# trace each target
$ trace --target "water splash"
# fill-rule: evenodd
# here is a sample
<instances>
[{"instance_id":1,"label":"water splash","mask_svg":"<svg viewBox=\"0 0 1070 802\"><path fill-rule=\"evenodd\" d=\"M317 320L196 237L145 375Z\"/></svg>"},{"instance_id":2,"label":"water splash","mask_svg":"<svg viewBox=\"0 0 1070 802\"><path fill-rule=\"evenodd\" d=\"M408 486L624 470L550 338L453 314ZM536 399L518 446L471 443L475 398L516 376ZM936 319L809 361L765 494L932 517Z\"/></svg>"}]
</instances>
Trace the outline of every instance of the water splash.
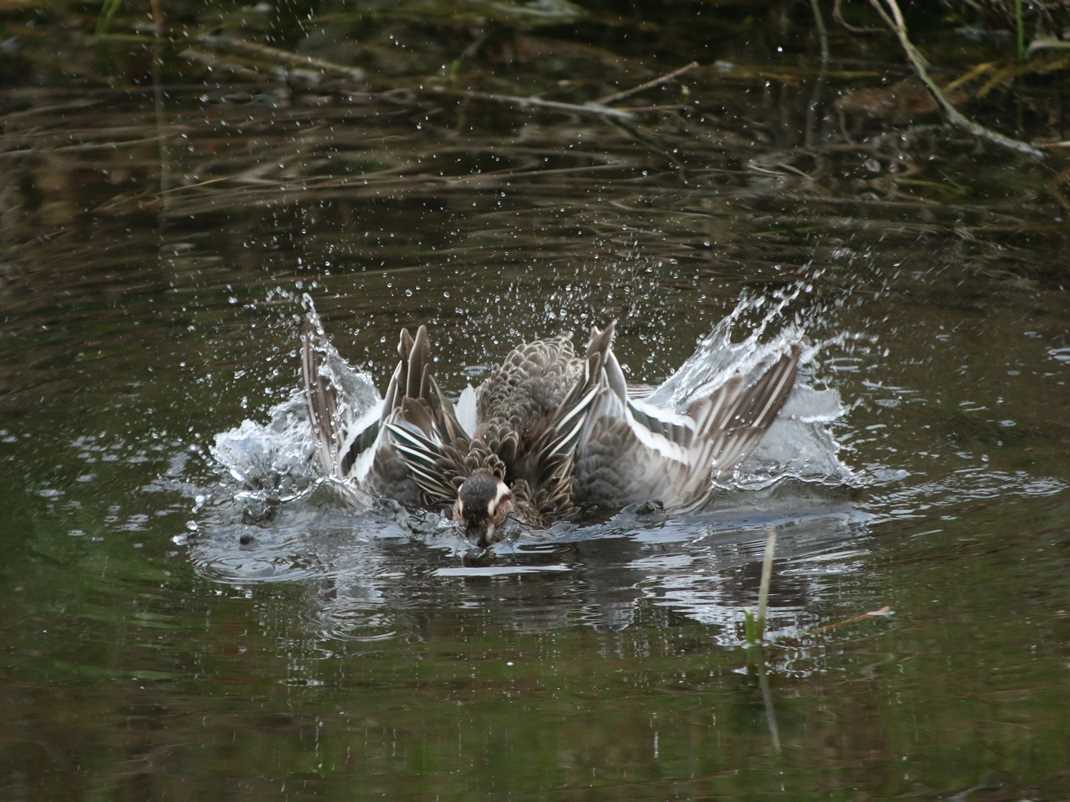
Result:
<instances>
[{"instance_id":1,"label":"water splash","mask_svg":"<svg viewBox=\"0 0 1070 802\"><path fill-rule=\"evenodd\" d=\"M334 465L321 454L312 429L307 402L303 388L294 388L287 400L269 409L267 424L245 419L238 427L216 435L209 452L218 465L243 487L242 493L250 499L275 503L305 496L317 488L323 487L351 506L368 506L372 500L334 472ZM338 390L337 417L341 431L357 432L369 415L378 415L382 399L370 375L348 364L326 338L310 297L306 294L302 299L308 320L321 339L324 351L321 373Z\"/></svg>"},{"instance_id":2,"label":"water splash","mask_svg":"<svg viewBox=\"0 0 1070 802\"><path fill-rule=\"evenodd\" d=\"M819 355L836 341L807 342L804 326L792 310L799 298L810 291L810 284L801 280L768 296L742 297L734 309L701 339L694 353L648 397L651 403L681 412L703 388L719 385L735 374L758 377L794 345L801 344L800 370L796 385L781 413L756 449L731 477L729 487L755 489L788 479L834 485L858 485L862 480L838 458L840 447L831 430L831 425L844 417L847 412L836 389L814 387L810 382Z\"/></svg>"},{"instance_id":3,"label":"water splash","mask_svg":"<svg viewBox=\"0 0 1070 802\"><path fill-rule=\"evenodd\" d=\"M795 301L809 289L802 281L768 297L743 297L729 315L717 324L699 343L694 353L646 398L647 402L682 412L698 391L720 383L737 373L757 377L795 343L804 343L799 380L783 411L756 450L731 478L729 485L736 489L754 489L768 486L786 478L832 485L857 485L857 476L838 459L839 446L829 428L846 412L836 389L815 389L809 382L809 372L824 344L805 343L803 327L796 319L787 320ZM275 503L305 496L326 485L349 506L366 507L373 501L359 490L359 471L355 485L334 474L334 463L317 452L303 389L296 387L287 400L271 408L266 424L247 420L236 428L217 435L209 452L223 470L241 485L244 498ZM341 431L354 433L363 430L370 419L379 415L383 401L369 374L350 365L327 340L311 299L305 294L302 301L308 320L323 344L322 374L338 389L338 419Z\"/></svg>"},{"instance_id":4,"label":"water splash","mask_svg":"<svg viewBox=\"0 0 1070 802\"><path fill-rule=\"evenodd\" d=\"M303 389L295 388L287 400L271 408L266 422L248 421L216 437L210 452L223 474L239 486L229 499L201 511L199 532L190 540L191 558L200 573L226 585L294 581L304 589L309 626L342 641L396 637L395 619L382 611L419 603L453 582L465 605L479 605L486 594L499 592L497 582L520 574L559 584L589 626L618 629L631 625L639 599L669 589L659 602L703 623L717 624L727 642L735 642L743 586L731 579L751 561L766 526L791 522L778 557L794 560L838 547L865 529L868 519L852 502L820 484L851 485L855 476L837 459L838 445L828 427L845 413L838 392L811 384L823 343L805 343L799 381L783 412L761 445L719 495L714 509L685 516L627 508L605 522L560 522L547 530L517 532L513 540L499 544L491 563L468 564L469 543L437 514L409 511L390 501L370 499L354 483L341 481L319 460ZM750 376L803 338L805 328L791 315L791 304L806 289L800 285L769 299L745 299L699 343L693 355L647 397L680 410L703 387L740 371ZM339 390L338 409L345 429L380 412L382 401L368 374L352 367L324 340L324 372ZM571 568L581 550L601 556L637 576L628 599L572 580ZM804 599L831 569L852 570L853 562L824 564L817 579L808 574L789 581L792 593ZM522 626L535 630L563 625L541 607L520 613ZM783 633L795 614L792 610L772 624ZM259 504L271 507L269 516L248 515ZM320 327L309 300L304 301L314 327ZM680 557L679 564L661 553L666 548ZM617 575L617 567L605 571L606 582ZM643 560L662 560L654 571Z\"/></svg>"}]
</instances>

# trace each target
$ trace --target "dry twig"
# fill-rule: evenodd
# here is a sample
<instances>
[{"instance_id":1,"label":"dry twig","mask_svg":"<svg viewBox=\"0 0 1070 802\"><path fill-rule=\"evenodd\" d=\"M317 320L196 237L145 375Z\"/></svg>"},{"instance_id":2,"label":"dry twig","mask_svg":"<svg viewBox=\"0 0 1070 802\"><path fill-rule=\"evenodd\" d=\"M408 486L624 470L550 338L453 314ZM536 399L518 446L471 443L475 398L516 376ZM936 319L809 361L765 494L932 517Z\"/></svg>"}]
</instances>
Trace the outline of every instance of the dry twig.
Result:
<instances>
[{"instance_id":1,"label":"dry twig","mask_svg":"<svg viewBox=\"0 0 1070 802\"><path fill-rule=\"evenodd\" d=\"M895 614L889 606L885 606L876 610L870 611L841 620L820 626L812 630L813 634L830 631L845 626L876 618L888 618Z\"/></svg>"},{"instance_id":2,"label":"dry twig","mask_svg":"<svg viewBox=\"0 0 1070 802\"><path fill-rule=\"evenodd\" d=\"M632 113L610 107L597 103L576 104L558 101L547 100L536 97L513 96L467 90L455 93L443 88L437 88L433 90L440 94L454 94L475 99L524 107L532 107L543 108L567 112L614 118L618 120L630 120L634 117Z\"/></svg>"},{"instance_id":3,"label":"dry twig","mask_svg":"<svg viewBox=\"0 0 1070 802\"><path fill-rule=\"evenodd\" d=\"M867 34L880 32L879 28L864 27L854 26L847 22L843 16L842 9L842 0L835 0L832 13L833 19L842 27L849 32L857 34Z\"/></svg>"},{"instance_id":4,"label":"dry twig","mask_svg":"<svg viewBox=\"0 0 1070 802\"><path fill-rule=\"evenodd\" d=\"M659 77L629 89L605 96L596 100L595 103L605 105L615 102L668 82L698 67L700 63L693 61L688 64Z\"/></svg>"},{"instance_id":5,"label":"dry twig","mask_svg":"<svg viewBox=\"0 0 1070 802\"><path fill-rule=\"evenodd\" d=\"M356 81L363 81L366 77L364 71L359 68L348 66L234 37L210 35L205 34L197 37L197 41L204 46L237 50L271 61L297 67L310 68L352 79Z\"/></svg>"},{"instance_id":6,"label":"dry twig","mask_svg":"<svg viewBox=\"0 0 1070 802\"><path fill-rule=\"evenodd\" d=\"M1044 158L1044 153L1032 145L989 129L968 118L956 109L929 75L924 58L909 38L904 18L896 0L869 0L870 4L885 21L897 36L904 51L916 73L943 111L950 123L966 130L975 136L1035 158Z\"/></svg>"}]
</instances>

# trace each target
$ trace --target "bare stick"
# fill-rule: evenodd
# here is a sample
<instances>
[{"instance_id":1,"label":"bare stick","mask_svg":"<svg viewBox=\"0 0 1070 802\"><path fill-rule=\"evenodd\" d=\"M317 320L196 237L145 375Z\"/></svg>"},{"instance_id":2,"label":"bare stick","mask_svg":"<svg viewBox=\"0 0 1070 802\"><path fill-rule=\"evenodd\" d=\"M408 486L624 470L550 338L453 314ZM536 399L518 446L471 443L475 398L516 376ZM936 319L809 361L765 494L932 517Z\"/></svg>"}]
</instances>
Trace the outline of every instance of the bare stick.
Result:
<instances>
[{"instance_id":1,"label":"bare stick","mask_svg":"<svg viewBox=\"0 0 1070 802\"><path fill-rule=\"evenodd\" d=\"M842 27L852 33L860 34L875 33L881 30L878 28L864 27L854 26L847 22L843 16L842 9L842 0L835 0L832 15L834 20Z\"/></svg>"},{"instance_id":2,"label":"bare stick","mask_svg":"<svg viewBox=\"0 0 1070 802\"><path fill-rule=\"evenodd\" d=\"M771 739L774 749L777 753L781 753L781 745L775 710L770 689L763 655L759 673L759 684L765 709L767 724Z\"/></svg>"},{"instance_id":3,"label":"bare stick","mask_svg":"<svg viewBox=\"0 0 1070 802\"><path fill-rule=\"evenodd\" d=\"M759 594L758 619L760 628L764 631L771 579L773 559L775 551L777 538L776 529L770 525L767 530L767 538L763 560Z\"/></svg>"},{"instance_id":4,"label":"bare stick","mask_svg":"<svg viewBox=\"0 0 1070 802\"><path fill-rule=\"evenodd\" d=\"M822 64L828 63L829 58L829 53L828 34L819 4L819 0L810 0L811 7L819 40Z\"/></svg>"},{"instance_id":5,"label":"bare stick","mask_svg":"<svg viewBox=\"0 0 1070 802\"><path fill-rule=\"evenodd\" d=\"M551 109L573 113L615 118L619 120L630 120L634 118L634 114L597 103L575 104L558 101L545 100L540 98L504 95L474 91L452 92L442 89L434 90L441 94L456 94L460 96L523 107L534 107Z\"/></svg>"},{"instance_id":6,"label":"bare stick","mask_svg":"<svg viewBox=\"0 0 1070 802\"><path fill-rule=\"evenodd\" d=\"M879 609L856 615L840 621L834 622L817 627L812 630L813 633L825 632L845 626L876 618L888 618L895 614L889 606L884 606Z\"/></svg>"},{"instance_id":7,"label":"bare stick","mask_svg":"<svg viewBox=\"0 0 1070 802\"><path fill-rule=\"evenodd\" d=\"M357 81L364 81L365 73L360 68L348 66L233 37L202 35L197 38L197 42L210 47L223 47L246 52L268 60L296 66L317 69L323 72L336 74Z\"/></svg>"},{"instance_id":8,"label":"bare stick","mask_svg":"<svg viewBox=\"0 0 1070 802\"><path fill-rule=\"evenodd\" d=\"M905 53L913 66L916 73L943 111L950 123L966 130L975 136L1035 158L1044 158L1044 153L1031 145L987 128L964 116L954 107L929 75L923 57L909 38L905 22L896 0L869 0L870 4L889 25L896 34ZM887 10L881 6L881 2L886 6Z\"/></svg>"},{"instance_id":9,"label":"bare stick","mask_svg":"<svg viewBox=\"0 0 1070 802\"><path fill-rule=\"evenodd\" d=\"M697 61L693 61L688 64L674 70L659 77L629 89L605 96L596 100L597 104L607 105L647 90L654 87L668 82L700 66Z\"/></svg>"},{"instance_id":10,"label":"bare stick","mask_svg":"<svg viewBox=\"0 0 1070 802\"><path fill-rule=\"evenodd\" d=\"M1024 55L1026 59L1030 58L1034 53L1045 50L1049 50L1070 49L1070 41L1060 40L1053 37L1038 37L1032 41L1026 49Z\"/></svg>"}]
</instances>

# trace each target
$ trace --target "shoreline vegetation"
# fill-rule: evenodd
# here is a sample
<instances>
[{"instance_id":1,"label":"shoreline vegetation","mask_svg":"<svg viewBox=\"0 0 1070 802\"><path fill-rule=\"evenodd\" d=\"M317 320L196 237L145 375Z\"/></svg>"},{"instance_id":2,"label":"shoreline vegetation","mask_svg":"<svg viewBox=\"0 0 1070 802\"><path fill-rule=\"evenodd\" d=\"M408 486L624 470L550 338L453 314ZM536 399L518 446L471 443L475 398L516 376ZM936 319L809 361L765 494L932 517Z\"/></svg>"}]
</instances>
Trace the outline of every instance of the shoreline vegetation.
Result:
<instances>
[{"instance_id":1,"label":"shoreline vegetation","mask_svg":"<svg viewBox=\"0 0 1070 802\"><path fill-rule=\"evenodd\" d=\"M1064 162L1070 143L1063 120L1070 68L1070 5L1058 2L948 0L924 6L893 0L723 1L635 2L624 12L609 0L511 2L414 0L362 3L356 8L328 2L234 4L119 0L89 3L0 0L0 91L9 88L4 158L20 158L40 147L31 118L60 103L92 103L95 92L148 93L156 126L111 142L62 142L62 152L158 143L159 187L155 194L104 202L97 210L112 215L131 203L166 216L237 202L273 204L284 198L411 191L414 186L491 186L518 179L545 180L593 170L620 171L619 163L529 165L527 155L513 153L518 165L462 175L396 174L385 151L372 172L339 174L335 168L271 180L238 161L176 173L174 143L183 128L179 97L192 92L235 112L248 105L291 110L295 135L277 143L280 164L301 163L308 147L322 147L314 126L362 113L410 115L459 138L471 126L507 131L532 122L561 137L630 141L687 187L712 168L792 185L811 202L834 205L848 185L871 201L931 211L931 203L960 203L973 189L941 179L926 163L934 158L972 161L978 147L1013 156L1051 210L1033 221L1060 220L1070 209L1070 168ZM722 156L713 162L700 155L712 146Z\"/></svg>"},{"instance_id":2,"label":"shoreline vegetation","mask_svg":"<svg viewBox=\"0 0 1070 802\"><path fill-rule=\"evenodd\" d=\"M1070 27L1070 5L1052 0L950 0L922 10L891 0L810 0L807 5L773 1L755 4L680 2L668 12L648 3L634 4L625 17L601 2L443 2L363 3L356 9L320 2L241 5L104 0L101 5L30 0L0 0L5 61L29 61L30 72L54 70L73 72L84 80L113 83L138 66L137 48L151 52L151 81L166 83L189 71L240 81L266 81L321 87L332 82L343 92L436 94L480 102L606 118L612 124L634 126L638 115L673 114L687 101L687 83L723 78L727 74L796 81L808 73L818 81L849 75L855 50L877 46L914 74L841 94L837 106L879 116L938 113L948 123L993 144L1040 160L1070 145L1060 138L1018 136L1003 120L988 125L986 102L998 95L1026 93L1063 82L1070 67L1070 42L1062 38ZM617 78L615 87L591 86L592 81L539 74L541 54L576 67L623 60L634 81ZM662 52L652 51L654 58L628 57L618 48L579 43L595 30L611 37L632 30L648 35L654 45L681 53L673 62ZM732 60L716 59L718 42L688 41L677 20L689 15L713 16L712 30L745 39ZM794 72L770 68L771 51L779 56L789 47L796 56ZM61 38L97 54L66 61L66 49L53 46ZM786 44L773 46L767 23L773 19ZM433 58L413 57L427 43Z\"/></svg>"}]
</instances>

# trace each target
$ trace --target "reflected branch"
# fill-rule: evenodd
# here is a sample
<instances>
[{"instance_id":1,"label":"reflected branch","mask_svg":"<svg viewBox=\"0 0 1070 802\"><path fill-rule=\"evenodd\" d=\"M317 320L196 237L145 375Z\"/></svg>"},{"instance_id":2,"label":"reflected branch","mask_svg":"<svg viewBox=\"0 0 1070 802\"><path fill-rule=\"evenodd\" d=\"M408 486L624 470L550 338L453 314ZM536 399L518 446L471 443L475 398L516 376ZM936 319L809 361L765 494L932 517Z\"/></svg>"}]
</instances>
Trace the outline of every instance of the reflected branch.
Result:
<instances>
[{"instance_id":1,"label":"reflected branch","mask_svg":"<svg viewBox=\"0 0 1070 802\"><path fill-rule=\"evenodd\" d=\"M770 689L764 655L759 664L759 684L766 716L767 726L774 749L777 753L781 753L781 743L775 709Z\"/></svg>"},{"instance_id":2,"label":"reflected branch","mask_svg":"<svg viewBox=\"0 0 1070 802\"><path fill-rule=\"evenodd\" d=\"M760 627L764 630L768 605L768 599L771 581L773 559L776 547L777 536L776 529L770 525L767 532L767 540L763 560L759 594L758 616Z\"/></svg>"},{"instance_id":3,"label":"reflected branch","mask_svg":"<svg viewBox=\"0 0 1070 802\"><path fill-rule=\"evenodd\" d=\"M895 614L891 607L887 606L881 608L856 615L839 621L833 622L817 627L812 630L813 634L831 631L845 626L873 619L881 618L886 619L891 617Z\"/></svg>"}]
</instances>

